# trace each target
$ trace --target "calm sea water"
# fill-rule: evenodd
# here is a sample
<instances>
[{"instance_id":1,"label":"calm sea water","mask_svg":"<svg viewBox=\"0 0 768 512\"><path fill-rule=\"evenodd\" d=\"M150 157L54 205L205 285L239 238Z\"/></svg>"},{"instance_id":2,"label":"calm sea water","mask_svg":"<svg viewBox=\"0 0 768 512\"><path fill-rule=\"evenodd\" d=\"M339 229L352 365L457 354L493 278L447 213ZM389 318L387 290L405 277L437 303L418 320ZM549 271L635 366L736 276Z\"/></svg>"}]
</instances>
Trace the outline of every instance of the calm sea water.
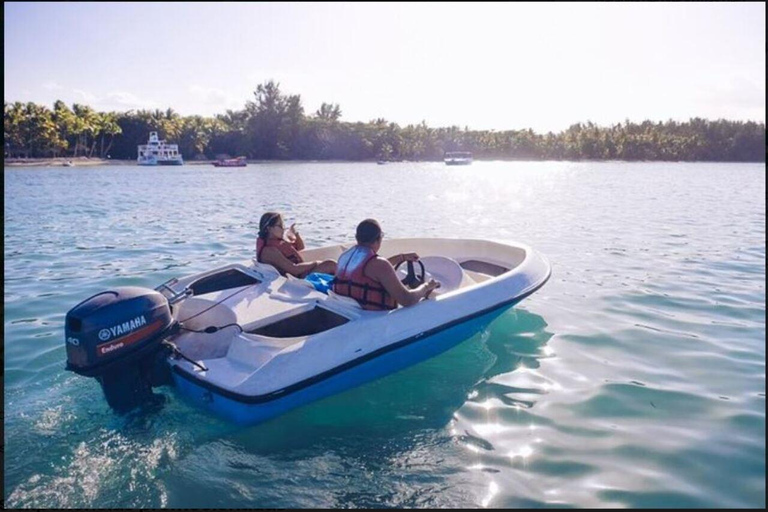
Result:
<instances>
[{"instance_id":1,"label":"calm sea water","mask_svg":"<svg viewBox=\"0 0 768 512\"><path fill-rule=\"evenodd\" d=\"M6 169L4 175L4 404L4 500L7 507L490 507L566 506L589 507L765 507L765 490L765 165L642 163L477 162L470 167L447 167L438 163L361 164L295 163L251 165L244 169L219 169L208 166ZM498 319L483 333L440 356L389 377L302 408L254 428L235 427L189 406L168 387L163 408L118 418L109 411L96 382L65 371L63 320L68 309L95 292L121 285L153 287L169 278L251 258L258 218L266 209L283 211L288 224L295 221L309 246L349 242L359 219L378 217L387 236L466 237L524 241L543 252L551 261L554 275L543 288Z\"/></svg>"}]
</instances>

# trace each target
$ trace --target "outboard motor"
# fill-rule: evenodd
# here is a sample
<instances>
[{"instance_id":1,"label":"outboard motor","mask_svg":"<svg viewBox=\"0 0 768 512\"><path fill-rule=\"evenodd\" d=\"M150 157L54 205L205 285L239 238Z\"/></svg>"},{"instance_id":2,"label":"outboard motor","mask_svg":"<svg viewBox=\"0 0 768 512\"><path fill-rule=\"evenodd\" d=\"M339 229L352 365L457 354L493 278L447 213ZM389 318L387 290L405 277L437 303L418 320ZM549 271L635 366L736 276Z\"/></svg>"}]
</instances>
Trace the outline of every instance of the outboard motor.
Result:
<instances>
[{"instance_id":1,"label":"outboard motor","mask_svg":"<svg viewBox=\"0 0 768 512\"><path fill-rule=\"evenodd\" d=\"M65 328L67 359L66 369L87 377L94 377L99 381L109 405L117 412L125 412L153 398L152 387L168 383L170 376L165 359L165 351L162 343L165 338L176 331L178 324L174 321L167 298L157 291L139 287L120 287L94 295L67 312Z\"/></svg>"}]
</instances>

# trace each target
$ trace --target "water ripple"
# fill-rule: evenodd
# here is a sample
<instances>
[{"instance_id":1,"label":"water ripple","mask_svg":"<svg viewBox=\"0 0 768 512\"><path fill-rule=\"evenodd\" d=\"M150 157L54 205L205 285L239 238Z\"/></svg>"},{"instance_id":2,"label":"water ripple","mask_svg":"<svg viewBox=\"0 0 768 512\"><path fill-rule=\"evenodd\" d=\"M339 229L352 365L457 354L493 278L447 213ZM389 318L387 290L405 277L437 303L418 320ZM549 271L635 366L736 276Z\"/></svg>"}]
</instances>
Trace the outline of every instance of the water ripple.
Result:
<instances>
[{"instance_id":1,"label":"water ripple","mask_svg":"<svg viewBox=\"0 0 768 512\"><path fill-rule=\"evenodd\" d=\"M360 164L283 162L230 170L188 165L177 169L123 167L63 169L5 169L5 301L5 504L18 508L391 508L640 507L765 508L765 166L736 164L520 162L476 162L471 169L450 169L439 163ZM126 417L114 416L104 402L98 383L64 371L63 321L67 310L90 295L114 286L154 286L173 277L251 258L260 213L272 209L284 212L286 223L298 222L308 246L350 242L357 221L375 215L391 237L430 236L524 241L542 251L554 265L550 283L477 335L435 359L248 429L235 427L186 404L170 390L161 390L157 403ZM345 202L328 201L329 182Z\"/></svg>"}]
</instances>

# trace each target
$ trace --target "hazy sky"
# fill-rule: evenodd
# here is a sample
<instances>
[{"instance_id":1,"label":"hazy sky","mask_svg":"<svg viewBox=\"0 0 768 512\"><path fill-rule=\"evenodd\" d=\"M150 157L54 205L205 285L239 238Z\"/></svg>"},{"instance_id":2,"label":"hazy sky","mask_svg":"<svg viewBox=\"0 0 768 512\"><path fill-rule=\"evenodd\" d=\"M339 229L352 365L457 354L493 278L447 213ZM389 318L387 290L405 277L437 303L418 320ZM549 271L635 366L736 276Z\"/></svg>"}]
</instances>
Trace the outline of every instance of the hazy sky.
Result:
<instances>
[{"instance_id":1,"label":"hazy sky","mask_svg":"<svg viewBox=\"0 0 768 512\"><path fill-rule=\"evenodd\" d=\"M591 120L602 125L625 120L686 120L692 116L765 121L765 3L472 3L370 4L196 3L5 3L4 8L4 101L32 101L50 106L57 99L88 104L101 111L172 107L183 115L209 115L243 107L257 85L271 78L279 81L283 92L301 95L307 114L315 111L323 101L339 103L345 121L366 121L380 117L403 125L424 120L431 126L466 125L474 129L508 129L561 130L576 122Z\"/></svg>"}]
</instances>

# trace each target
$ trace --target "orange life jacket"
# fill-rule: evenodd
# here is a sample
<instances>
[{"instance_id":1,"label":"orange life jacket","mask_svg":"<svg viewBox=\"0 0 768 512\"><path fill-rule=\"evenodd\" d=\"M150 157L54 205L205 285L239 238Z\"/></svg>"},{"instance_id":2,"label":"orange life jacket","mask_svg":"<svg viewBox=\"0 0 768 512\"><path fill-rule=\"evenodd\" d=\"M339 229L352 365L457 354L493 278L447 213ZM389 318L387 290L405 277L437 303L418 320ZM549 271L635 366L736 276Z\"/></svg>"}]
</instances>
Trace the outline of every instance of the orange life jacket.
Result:
<instances>
[{"instance_id":1,"label":"orange life jacket","mask_svg":"<svg viewBox=\"0 0 768 512\"><path fill-rule=\"evenodd\" d=\"M283 240L272 238L265 240L261 238L258 238L256 247L257 255L257 261L262 262L261 258L261 254L265 246L266 247L275 247L290 261L295 264L301 263L304 261L300 254L291 243Z\"/></svg>"},{"instance_id":2,"label":"orange life jacket","mask_svg":"<svg viewBox=\"0 0 768 512\"><path fill-rule=\"evenodd\" d=\"M391 295L382 287L381 283L366 276L364 272L367 264L378 256L371 248L363 246L354 246L341 255L338 262L336 276L333 282L333 291L337 294L354 298L365 310L389 310L397 308L397 303Z\"/></svg>"}]
</instances>

